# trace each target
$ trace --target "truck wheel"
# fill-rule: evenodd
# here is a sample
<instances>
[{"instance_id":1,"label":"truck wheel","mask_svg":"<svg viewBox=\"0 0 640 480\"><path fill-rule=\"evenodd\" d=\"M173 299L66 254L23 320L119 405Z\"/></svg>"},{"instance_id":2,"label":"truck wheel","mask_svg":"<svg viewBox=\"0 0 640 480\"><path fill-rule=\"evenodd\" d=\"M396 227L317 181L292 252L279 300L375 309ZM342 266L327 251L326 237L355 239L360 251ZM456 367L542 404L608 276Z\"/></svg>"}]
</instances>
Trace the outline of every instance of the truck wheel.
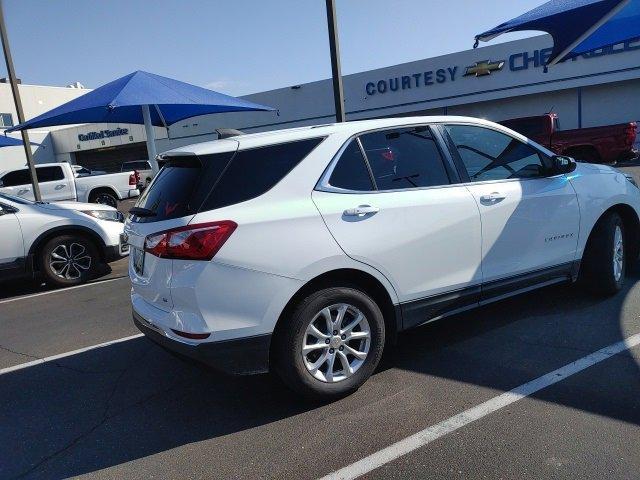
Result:
<instances>
[{"instance_id":1,"label":"truck wheel","mask_svg":"<svg viewBox=\"0 0 640 480\"><path fill-rule=\"evenodd\" d=\"M589 238L581 264L579 280L587 291L598 296L610 296L621 290L624 284L626 270L625 243L625 233L623 221L617 213L611 212L600 219L596 224Z\"/></svg>"},{"instance_id":2,"label":"truck wheel","mask_svg":"<svg viewBox=\"0 0 640 480\"><path fill-rule=\"evenodd\" d=\"M97 203L107 205L112 207L117 208L118 204L118 200L114 193L109 191L100 191L96 192L92 192L89 199L89 203Z\"/></svg>"},{"instance_id":3,"label":"truck wheel","mask_svg":"<svg viewBox=\"0 0 640 480\"><path fill-rule=\"evenodd\" d=\"M321 290L309 295L298 303L290 317L274 332L273 347L274 370L290 388L307 397L325 401L341 397L357 390L373 373L381 358L385 339L385 329L383 316L379 307L369 296L354 288L336 287Z\"/></svg>"},{"instance_id":4,"label":"truck wheel","mask_svg":"<svg viewBox=\"0 0 640 480\"><path fill-rule=\"evenodd\" d=\"M100 262L97 248L93 242L84 236L76 235L61 235L48 240L41 250L39 257L39 265L46 282L58 286L71 286L81 284L90 279Z\"/></svg>"}]
</instances>

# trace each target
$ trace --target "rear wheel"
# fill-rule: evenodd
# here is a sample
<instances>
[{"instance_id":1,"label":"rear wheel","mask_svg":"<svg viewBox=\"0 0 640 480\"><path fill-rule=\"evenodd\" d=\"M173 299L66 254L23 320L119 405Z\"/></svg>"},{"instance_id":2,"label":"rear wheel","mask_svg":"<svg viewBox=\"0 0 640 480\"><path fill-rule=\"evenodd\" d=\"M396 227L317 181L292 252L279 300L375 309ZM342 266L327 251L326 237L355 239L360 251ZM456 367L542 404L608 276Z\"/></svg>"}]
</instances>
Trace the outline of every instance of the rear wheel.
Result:
<instances>
[{"instance_id":1,"label":"rear wheel","mask_svg":"<svg viewBox=\"0 0 640 480\"><path fill-rule=\"evenodd\" d=\"M599 219L588 241L582 261L579 280L588 292L598 295L613 295L622 289L626 273L625 240L625 231L623 221L617 213L612 212Z\"/></svg>"},{"instance_id":2,"label":"rear wheel","mask_svg":"<svg viewBox=\"0 0 640 480\"><path fill-rule=\"evenodd\" d=\"M42 273L48 283L59 286L71 286L83 283L91 278L100 262L97 248L92 241L83 236L67 235L62 235L50 239L41 250L39 261Z\"/></svg>"},{"instance_id":3,"label":"rear wheel","mask_svg":"<svg viewBox=\"0 0 640 480\"><path fill-rule=\"evenodd\" d=\"M317 291L300 301L289 318L274 332L274 369L290 388L308 397L321 400L328 400L346 395L358 389L372 374L379 362L383 350L385 333L383 316L377 304L366 294L354 288L335 287Z\"/></svg>"},{"instance_id":4,"label":"rear wheel","mask_svg":"<svg viewBox=\"0 0 640 480\"><path fill-rule=\"evenodd\" d=\"M111 191L101 190L103 191L92 192L89 199L89 203L97 203L107 205L112 207L117 208L118 204L118 200L115 194Z\"/></svg>"}]
</instances>

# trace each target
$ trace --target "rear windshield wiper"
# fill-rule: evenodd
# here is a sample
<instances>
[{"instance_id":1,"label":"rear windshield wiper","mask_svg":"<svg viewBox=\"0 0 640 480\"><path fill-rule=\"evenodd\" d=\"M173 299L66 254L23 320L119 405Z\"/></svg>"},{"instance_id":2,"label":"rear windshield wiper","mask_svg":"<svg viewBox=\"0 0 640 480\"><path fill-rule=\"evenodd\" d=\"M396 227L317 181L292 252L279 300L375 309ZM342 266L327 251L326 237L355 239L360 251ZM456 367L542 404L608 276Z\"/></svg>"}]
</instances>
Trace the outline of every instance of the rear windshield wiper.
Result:
<instances>
[{"instance_id":1,"label":"rear windshield wiper","mask_svg":"<svg viewBox=\"0 0 640 480\"><path fill-rule=\"evenodd\" d=\"M156 212L147 208L141 207L134 207L129 210L130 214L141 217L152 217L157 215Z\"/></svg>"}]
</instances>

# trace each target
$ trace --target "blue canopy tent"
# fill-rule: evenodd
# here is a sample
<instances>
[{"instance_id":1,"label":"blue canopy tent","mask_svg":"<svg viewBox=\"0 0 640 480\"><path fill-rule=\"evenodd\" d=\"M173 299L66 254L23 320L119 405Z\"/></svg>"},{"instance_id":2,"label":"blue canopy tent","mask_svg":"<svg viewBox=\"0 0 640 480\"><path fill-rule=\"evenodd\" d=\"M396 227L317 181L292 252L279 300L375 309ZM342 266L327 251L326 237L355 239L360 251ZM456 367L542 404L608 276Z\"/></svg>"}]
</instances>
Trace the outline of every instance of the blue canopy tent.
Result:
<instances>
[{"instance_id":1,"label":"blue canopy tent","mask_svg":"<svg viewBox=\"0 0 640 480\"><path fill-rule=\"evenodd\" d=\"M172 79L142 71L136 71L93 90L84 95L7 130L8 132L33 128L82 123L116 123L145 124L149 160L156 173L157 167L153 126L168 126L181 120L196 116L217 113L247 111L274 111L272 107L261 105Z\"/></svg>"},{"instance_id":2,"label":"blue canopy tent","mask_svg":"<svg viewBox=\"0 0 640 480\"><path fill-rule=\"evenodd\" d=\"M640 37L640 0L552 0L544 4L477 36L474 48L482 41L486 42L504 33L516 31L527 31L531 30L548 32L553 38L555 44L547 65L552 65L595 49L615 45L622 42Z\"/></svg>"},{"instance_id":3,"label":"blue canopy tent","mask_svg":"<svg viewBox=\"0 0 640 480\"><path fill-rule=\"evenodd\" d=\"M21 146L24 144L22 140L13 138L12 137L8 137L4 135L0 135L0 148L4 147L15 146ZM36 145L38 146L41 144L33 142L28 142L32 145Z\"/></svg>"}]
</instances>

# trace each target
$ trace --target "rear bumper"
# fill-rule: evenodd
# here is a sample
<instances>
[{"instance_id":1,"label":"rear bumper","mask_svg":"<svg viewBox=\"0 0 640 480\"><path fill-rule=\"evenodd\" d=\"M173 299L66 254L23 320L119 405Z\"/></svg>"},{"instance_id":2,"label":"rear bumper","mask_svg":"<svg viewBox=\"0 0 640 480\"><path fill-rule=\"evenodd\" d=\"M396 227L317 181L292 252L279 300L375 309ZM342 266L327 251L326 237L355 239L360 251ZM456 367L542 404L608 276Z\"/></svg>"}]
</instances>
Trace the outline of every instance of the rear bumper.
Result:
<instances>
[{"instance_id":1,"label":"rear bumper","mask_svg":"<svg viewBox=\"0 0 640 480\"><path fill-rule=\"evenodd\" d=\"M272 335L268 334L224 341L199 343L186 343L167 337L162 330L145 319L133 310L133 320L138 329L154 342L166 349L193 359L214 369L225 373L237 375L247 375L267 372L269 367L269 349Z\"/></svg>"}]
</instances>

